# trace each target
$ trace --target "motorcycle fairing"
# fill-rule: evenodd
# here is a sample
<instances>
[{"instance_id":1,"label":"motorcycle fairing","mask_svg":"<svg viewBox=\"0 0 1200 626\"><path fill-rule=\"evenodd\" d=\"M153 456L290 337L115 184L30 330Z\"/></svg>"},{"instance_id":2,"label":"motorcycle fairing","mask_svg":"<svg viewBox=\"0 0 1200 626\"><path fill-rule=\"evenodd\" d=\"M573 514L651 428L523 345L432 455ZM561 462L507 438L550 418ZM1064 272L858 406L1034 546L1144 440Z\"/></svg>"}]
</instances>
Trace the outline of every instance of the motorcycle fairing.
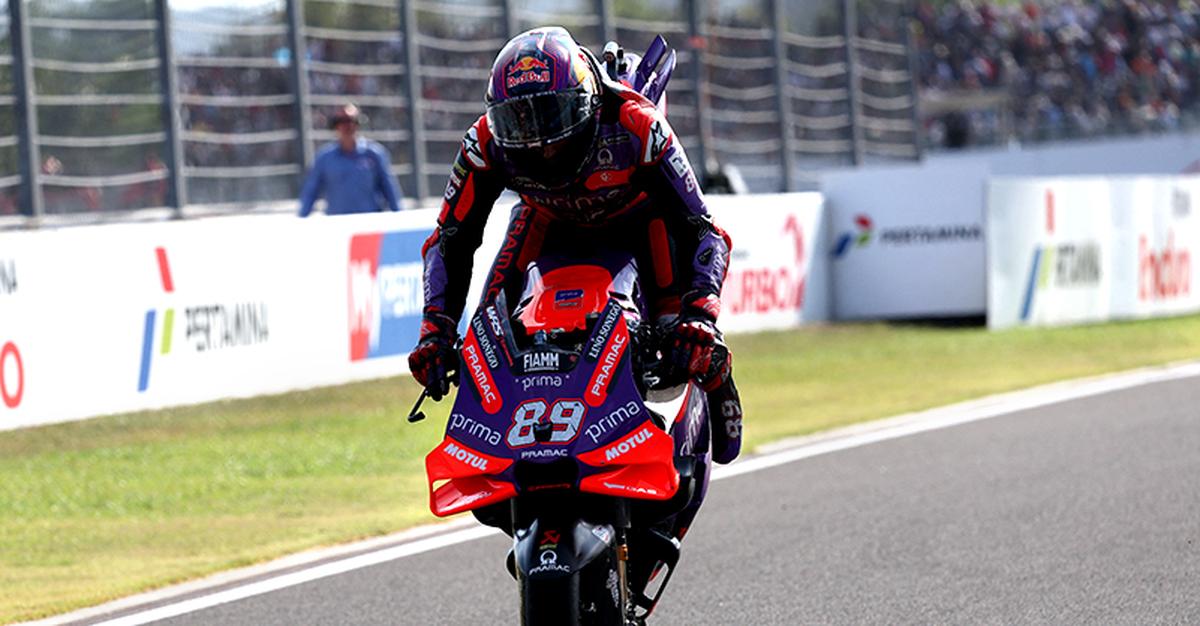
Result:
<instances>
[{"instance_id":1,"label":"motorcycle fairing","mask_svg":"<svg viewBox=\"0 0 1200 626\"><path fill-rule=\"evenodd\" d=\"M446 516L484 506L510 498L516 494L516 488L512 483L491 478L492 474L500 474L508 470L514 462L510 459L495 457L473 449L448 435L439 446L426 457L426 471L430 487L430 508L437 516Z\"/></svg>"},{"instance_id":2,"label":"motorcycle fairing","mask_svg":"<svg viewBox=\"0 0 1200 626\"><path fill-rule=\"evenodd\" d=\"M525 489L516 478L515 467L572 460L579 467L571 487L587 492L650 500L670 500L680 484L673 460L675 449L671 436L651 418L633 378L631 337L622 305L614 298L608 299L570 372L525 374L516 365L524 353L516 349L503 297L474 314L463 343L458 393L447 424L446 439L427 456L431 509L439 517L477 508L510 498ZM542 441L533 436L534 423L542 426L543 435L558 439ZM462 462L482 458L484 463ZM543 489L545 485L528 486Z\"/></svg>"}]
</instances>

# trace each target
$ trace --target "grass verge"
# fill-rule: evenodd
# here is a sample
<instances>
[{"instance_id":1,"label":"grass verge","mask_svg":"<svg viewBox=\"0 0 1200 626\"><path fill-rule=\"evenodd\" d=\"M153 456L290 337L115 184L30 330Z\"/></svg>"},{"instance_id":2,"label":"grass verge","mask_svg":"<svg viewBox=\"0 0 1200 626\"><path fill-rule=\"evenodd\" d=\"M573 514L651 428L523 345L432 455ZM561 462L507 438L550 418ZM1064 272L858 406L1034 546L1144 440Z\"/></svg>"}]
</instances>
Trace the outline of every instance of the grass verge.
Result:
<instances>
[{"instance_id":1,"label":"grass verge","mask_svg":"<svg viewBox=\"0 0 1200 626\"><path fill-rule=\"evenodd\" d=\"M422 456L440 439L447 403L428 411L431 419L412 427L402 419L418 390L407 377L0 433L0 599L0 622L38 618L301 550L386 533L432 520L426 506ZM938 328L873 324L833 326L733 337L738 379L747 410L746 441L750 447L773 440L1057 380L1200 357L1200 316L1071 328L990 332L977 328Z\"/></svg>"}]
</instances>

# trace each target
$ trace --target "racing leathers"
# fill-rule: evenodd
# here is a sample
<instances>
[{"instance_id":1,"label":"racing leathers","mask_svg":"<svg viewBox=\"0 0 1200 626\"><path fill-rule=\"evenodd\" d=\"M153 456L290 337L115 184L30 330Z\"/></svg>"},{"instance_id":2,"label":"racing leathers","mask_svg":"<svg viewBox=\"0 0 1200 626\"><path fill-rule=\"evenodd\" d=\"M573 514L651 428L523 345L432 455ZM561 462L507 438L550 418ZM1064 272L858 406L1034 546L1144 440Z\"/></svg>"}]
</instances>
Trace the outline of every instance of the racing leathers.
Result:
<instances>
[{"instance_id":1,"label":"racing leathers","mask_svg":"<svg viewBox=\"0 0 1200 626\"><path fill-rule=\"evenodd\" d=\"M649 305L656 317L678 316L668 343L676 367L697 379L708 392L713 431L714 461L730 463L740 450L741 406L731 373L731 361L715 326L720 310L719 296L726 273L730 250L730 238L711 221L696 178L683 149L663 115L649 100L622 85L606 82L594 139L577 175L568 184L552 187L545 185L536 168L515 161L492 138L486 116L481 116L469 129L453 165L436 229L424 245L425 320L421 342L410 360L415 377L426 387L445 394L445 386L430 377L448 369L424 358L443 356L466 302L475 250L480 246L489 212L504 188L514 190L521 198L512 210L504 242L487 276L483 298L486 303L505 291L508 302L518 302L521 279L529 263L542 254L567 253L577 257L600 247L628 249L637 259Z\"/></svg>"}]
</instances>

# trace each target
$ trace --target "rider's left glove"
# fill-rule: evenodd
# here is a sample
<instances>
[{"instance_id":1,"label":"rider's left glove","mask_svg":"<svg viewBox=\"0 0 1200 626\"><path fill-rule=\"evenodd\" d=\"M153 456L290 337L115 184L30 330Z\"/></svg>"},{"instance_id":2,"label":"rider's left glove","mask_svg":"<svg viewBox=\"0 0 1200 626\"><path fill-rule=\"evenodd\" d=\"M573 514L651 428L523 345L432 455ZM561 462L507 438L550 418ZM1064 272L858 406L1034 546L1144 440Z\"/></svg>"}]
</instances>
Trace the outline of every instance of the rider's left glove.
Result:
<instances>
[{"instance_id":1,"label":"rider's left glove","mask_svg":"<svg viewBox=\"0 0 1200 626\"><path fill-rule=\"evenodd\" d=\"M412 375L427 391L430 398L437 402L448 394L450 385L459 370L459 357L455 345L457 339L456 324L450 317L442 314L429 312L424 315L419 343L409 355L409 365Z\"/></svg>"}]
</instances>

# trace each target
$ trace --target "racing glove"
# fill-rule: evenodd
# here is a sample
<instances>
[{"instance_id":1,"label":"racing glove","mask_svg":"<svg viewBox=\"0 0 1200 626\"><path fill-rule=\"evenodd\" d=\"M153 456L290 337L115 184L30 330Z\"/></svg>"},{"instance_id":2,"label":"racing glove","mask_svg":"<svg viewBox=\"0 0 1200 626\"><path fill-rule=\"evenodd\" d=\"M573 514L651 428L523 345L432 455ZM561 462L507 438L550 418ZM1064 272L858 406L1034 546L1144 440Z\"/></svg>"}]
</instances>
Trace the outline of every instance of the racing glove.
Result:
<instances>
[{"instance_id":1,"label":"racing glove","mask_svg":"<svg viewBox=\"0 0 1200 626\"><path fill-rule=\"evenodd\" d=\"M719 307L719 300L714 294L695 298L687 298L688 302L681 309L678 323L671 332L668 338L669 360L674 371L698 379L707 375L713 367L713 350L717 342L718 334L715 323Z\"/></svg>"},{"instance_id":2,"label":"racing glove","mask_svg":"<svg viewBox=\"0 0 1200 626\"><path fill-rule=\"evenodd\" d=\"M414 378L427 390L429 397L435 401L439 401L449 393L450 384L456 377L459 367L459 356L455 346L457 339L456 324L451 318L443 314L430 312L424 315L419 343L409 355L409 367Z\"/></svg>"}]
</instances>

